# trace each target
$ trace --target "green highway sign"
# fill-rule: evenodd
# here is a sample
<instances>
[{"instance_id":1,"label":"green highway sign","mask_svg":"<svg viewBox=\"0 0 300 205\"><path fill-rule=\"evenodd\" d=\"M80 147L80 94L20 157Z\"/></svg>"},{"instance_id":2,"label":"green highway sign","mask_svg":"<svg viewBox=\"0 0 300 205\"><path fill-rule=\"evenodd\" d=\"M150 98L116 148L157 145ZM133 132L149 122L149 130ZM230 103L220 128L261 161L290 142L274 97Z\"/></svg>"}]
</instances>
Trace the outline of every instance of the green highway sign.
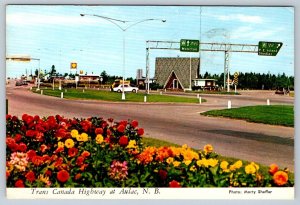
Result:
<instances>
[{"instance_id":1,"label":"green highway sign","mask_svg":"<svg viewBox=\"0 0 300 205\"><path fill-rule=\"evenodd\" d=\"M258 47L258 55L269 56L276 56L283 44L282 42L268 42L260 41Z\"/></svg>"},{"instance_id":2,"label":"green highway sign","mask_svg":"<svg viewBox=\"0 0 300 205\"><path fill-rule=\"evenodd\" d=\"M199 40L193 40L185 39L181 39L180 42L180 51L185 52L199 52Z\"/></svg>"}]
</instances>

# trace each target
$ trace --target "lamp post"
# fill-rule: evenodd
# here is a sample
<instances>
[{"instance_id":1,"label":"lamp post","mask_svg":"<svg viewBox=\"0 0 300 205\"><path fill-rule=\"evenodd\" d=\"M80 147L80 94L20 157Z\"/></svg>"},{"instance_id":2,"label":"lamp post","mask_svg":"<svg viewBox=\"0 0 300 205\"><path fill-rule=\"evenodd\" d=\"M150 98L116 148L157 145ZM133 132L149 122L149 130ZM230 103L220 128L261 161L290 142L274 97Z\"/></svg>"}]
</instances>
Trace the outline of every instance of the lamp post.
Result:
<instances>
[{"instance_id":1,"label":"lamp post","mask_svg":"<svg viewBox=\"0 0 300 205\"><path fill-rule=\"evenodd\" d=\"M126 23L130 21L128 21L122 20L108 17L94 14L80 14L80 16L92 16L101 18L110 22L118 27L123 33L123 69L122 86L122 100L125 100L124 84L125 78L124 80L125 72L125 51L126 41L125 34L128 29L140 23L148 21L153 21L157 20L162 22L166 22L166 20L162 19L143 19L136 22L134 22L126 27L124 27L120 26L117 22L125 24Z\"/></svg>"}]
</instances>

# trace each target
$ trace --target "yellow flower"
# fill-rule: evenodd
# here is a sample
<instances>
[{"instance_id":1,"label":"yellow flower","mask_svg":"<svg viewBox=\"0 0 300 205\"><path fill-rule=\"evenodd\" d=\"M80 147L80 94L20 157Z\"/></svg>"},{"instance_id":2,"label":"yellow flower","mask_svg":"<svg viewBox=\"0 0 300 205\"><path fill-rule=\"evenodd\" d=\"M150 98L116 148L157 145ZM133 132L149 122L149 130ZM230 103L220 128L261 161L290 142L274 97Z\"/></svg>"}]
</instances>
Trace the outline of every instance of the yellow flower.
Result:
<instances>
[{"instance_id":1,"label":"yellow flower","mask_svg":"<svg viewBox=\"0 0 300 205\"><path fill-rule=\"evenodd\" d=\"M170 164L174 162L174 158L170 157L169 158L168 157L166 161L169 165Z\"/></svg>"},{"instance_id":2,"label":"yellow flower","mask_svg":"<svg viewBox=\"0 0 300 205\"><path fill-rule=\"evenodd\" d=\"M58 148L64 148L64 143L62 142L58 142Z\"/></svg>"},{"instance_id":3,"label":"yellow flower","mask_svg":"<svg viewBox=\"0 0 300 205\"><path fill-rule=\"evenodd\" d=\"M257 163L251 162L252 166L254 166L257 172L259 169L259 165L255 164Z\"/></svg>"},{"instance_id":4,"label":"yellow flower","mask_svg":"<svg viewBox=\"0 0 300 205\"><path fill-rule=\"evenodd\" d=\"M100 134L99 133L96 137L96 142L97 144L101 144L102 143L104 139L102 135Z\"/></svg>"},{"instance_id":5,"label":"yellow flower","mask_svg":"<svg viewBox=\"0 0 300 205\"><path fill-rule=\"evenodd\" d=\"M224 171L226 171L229 164L227 161L222 161L220 165L221 169Z\"/></svg>"},{"instance_id":6,"label":"yellow flower","mask_svg":"<svg viewBox=\"0 0 300 205\"><path fill-rule=\"evenodd\" d=\"M76 138L78 135L79 134L77 130L73 129L71 132L71 136L74 138Z\"/></svg>"},{"instance_id":7,"label":"yellow flower","mask_svg":"<svg viewBox=\"0 0 300 205\"><path fill-rule=\"evenodd\" d=\"M83 141L82 135L78 134L76 137L76 140L80 142Z\"/></svg>"},{"instance_id":8,"label":"yellow flower","mask_svg":"<svg viewBox=\"0 0 300 205\"><path fill-rule=\"evenodd\" d=\"M218 164L218 160L216 159L210 158L208 161L208 165L212 167L214 167Z\"/></svg>"},{"instance_id":9,"label":"yellow flower","mask_svg":"<svg viewBox=\"0 0 300 205\"><path fill-rule=\"evenodd\" d=\"M230 170L232 171L236 171L234 170L238 169L242 167L242 162L243 161L239 160L238 161L234 163L234 164L230 166Z\"/></svg>"},{"instance_id":10,"label":"yellow flower","mask_svg":"<svg viewBox=\"0 0 300 205\"><path fill-rule=\"evenodd\" d=\"M74 145L74 141L71 139L67 139L65 142L65 146L68 148L72 148Z\"/></svg>"},{"instance_id":11,"label":"yellow flower","mask_svg":"<svg viewBox=\"0 0 300 205\"><path fill-rule=\"evenodd\" d=\"M131 148L135 149L136 147L137 149L136 141L134 140L130 140L126 148L130 149Z\"/></svg>"},{"instance_id":12,"label":"yellow flower","mask_svg":"<svg viewBox=\"0 0 300 205\"><path fill-rule=\"evenodd\" d=\"M178 167L181 163L182 162L176 161L173 162L174 167Z\"/></svg>"},{"instance_id":13,"label":"yellow flower","mask_svg":"<svg viewBox=\"0 0 300 205\"><path fill-rule=\"evenodd\" d=\"M254 174L257 170L255 165L251 163L252 164L247 164L249 165L245 166L245 172L248 174Z\"/></svg>"},{"instance_id":14,"label":"yellow flower","mask_svg":"<svg viewBox=\"0 0 300 205\"><path fill-rule=\"evenodd\" d=\"M188 148L187 144L186 144L182 145L183 150L184 149L187 149Z\"/></svg>"},{"instance_id":15,"label":"yellow flower","mask_svg":"<svg viewBox=\"0 0 300 205\"><path fill-rule=\"evenodd\" d=\"M188 166L192 161L190 160L184 160L183 163L184 163Z\"/></svg>"},{"instance_id":16,"label":"yellow flower","mask_svg":"<svg viewBox=\"0 0 300 205\"><path fill-rule=\"evenodd\" d=\"M88 135L85 133L82 133L81 135L83 143L84 142L88 141Z\"/></svg>"},{"instance_id":17,"label":"yellow flower","mask_svg":"<svg viewBox=\"0 0 300 205\"><path fill-rule=\"evenodd\" d=\"M190 171L195 172L197 169L194 165L190 168Z\"/></svg>"},{"instance_id":18,"label":"yellow flower","mask_svg":"<svg viewBox=\"0 0 300 205\"><path fill-rule=\"evenodd\" d=\"M211 144L208 144L204 146L204 150L205 154L212 153L213 152L213 148Z\"/></svg>"}]
</instances>

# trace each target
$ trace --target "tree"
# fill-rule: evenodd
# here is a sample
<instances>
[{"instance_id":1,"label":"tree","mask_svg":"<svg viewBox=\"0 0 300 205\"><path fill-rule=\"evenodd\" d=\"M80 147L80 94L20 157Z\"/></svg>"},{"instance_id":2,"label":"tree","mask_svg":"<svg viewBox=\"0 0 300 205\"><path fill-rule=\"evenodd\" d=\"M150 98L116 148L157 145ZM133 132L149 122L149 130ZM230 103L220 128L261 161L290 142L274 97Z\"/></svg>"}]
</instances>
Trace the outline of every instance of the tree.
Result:
<instances>
[{"instance_id":1,"label":"tree","mask_svg":"<svg viewBox=\"0 0 300 205\"><path fill-rule=\"evenodd\" d=\"M100 75L101 77L102 75L102 80L103 78L102 83L103 84L107 83L107 82L109 78L109 75L107 74L105 70L103 70Z\"/></svg>"},{"instance_id":2,"label":"tree","mask_svg":"<svg viewBox=\"0 0 300 205\"><path fill-rule=\"evenodd\" d=\"M49 71L50 76L54 75L56 72L55 65L52 65L51 68L50 73Z\"/></svg>"}]
</instances>

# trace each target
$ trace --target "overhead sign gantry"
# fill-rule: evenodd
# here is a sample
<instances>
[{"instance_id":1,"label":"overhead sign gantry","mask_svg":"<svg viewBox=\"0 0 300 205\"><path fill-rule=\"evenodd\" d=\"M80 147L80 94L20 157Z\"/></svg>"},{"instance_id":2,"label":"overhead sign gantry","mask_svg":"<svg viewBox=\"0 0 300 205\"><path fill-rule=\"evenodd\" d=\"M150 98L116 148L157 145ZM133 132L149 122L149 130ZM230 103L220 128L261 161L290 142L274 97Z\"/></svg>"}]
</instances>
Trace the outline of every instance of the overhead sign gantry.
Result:
<instances>
[{"instance_id":1,"label":"overhead sign gantry","mask_svg":"<svg viewBox=\"0 0 300 205\"><path fill-rule=\"evenodd\" d=\"M148 84L147 88L149 93L149 53L151 49L175 50L178 50L186 52L197 52L201 51L218 52L224 52L224 89L226 86L226 75L228 82L229 80L229 55L231 52L248 53L257 53L258 55L271 56L276 56L283 44L280 42L266 42L260 41L258 45L250 44L242 44L220 43L210 43L200 42L198 40L190 40L186 39L182 39L180 42L176 41L156 41L152 40L146 41L147 46L146 47L146 77ZM195 45L198 43L195 41L199 42L198 50L199 51L195 51ZM229 93L229 82L227 83L227 90ZM190 43L187 45L187 41Z\"/></svg>"}]
</instances>

